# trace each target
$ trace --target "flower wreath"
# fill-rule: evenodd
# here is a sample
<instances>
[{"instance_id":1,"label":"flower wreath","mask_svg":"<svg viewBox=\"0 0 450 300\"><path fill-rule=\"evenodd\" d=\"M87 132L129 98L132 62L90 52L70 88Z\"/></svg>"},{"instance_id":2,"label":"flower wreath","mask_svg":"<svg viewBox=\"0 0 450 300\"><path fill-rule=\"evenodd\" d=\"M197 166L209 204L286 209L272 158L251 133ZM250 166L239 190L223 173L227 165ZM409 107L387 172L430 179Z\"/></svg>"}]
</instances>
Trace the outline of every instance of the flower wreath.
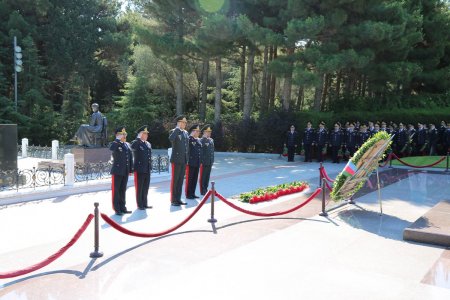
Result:
<instances>
[{"instance_id":1,"label":"flower wreath","mask_svg":"<svg viewBox=\"0 0 450 300\"><path fill-rule=\"evenodd\" d=\"M384 131L380 131L367 140L356 152L350 160L355 166L356 166L366 152L374 146L375 144L381 140L388 140L391 138L390 134ZM339 174L336 178L334 182L332 191L330 194L331 198L335 201L341 200L345 198L339 191L346 180L348 178L349 174L343 170ZM365 182L363 181L353 189L354 194L360 189L361 189ZM383 154L383 159L386 154ZM388 150L390 146L386 149Z\"/></svg>"}]
</instances>

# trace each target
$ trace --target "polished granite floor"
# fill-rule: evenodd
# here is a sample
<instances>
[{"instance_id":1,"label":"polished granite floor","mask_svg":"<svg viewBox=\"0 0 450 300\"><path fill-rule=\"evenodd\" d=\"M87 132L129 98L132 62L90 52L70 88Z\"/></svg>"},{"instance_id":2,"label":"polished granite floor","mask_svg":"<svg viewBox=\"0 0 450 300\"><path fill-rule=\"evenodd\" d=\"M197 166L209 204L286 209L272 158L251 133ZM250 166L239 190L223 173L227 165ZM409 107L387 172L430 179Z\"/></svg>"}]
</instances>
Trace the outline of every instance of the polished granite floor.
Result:
<instances>
[{"instance_id":1,"label":"polished granite floor","mask_svg":"<svg viewBox=\"0 0 450 300\"><path fill-rule=\"evenodd\" d=\"M45 268L17 278L0 280L0 299L172 299L176 298L195 299L350 299L450 299L450 250L440 247L402 241L402 230L441 200L450 198L450 173L385 168L380 172L383 212L380 216L380 206L374 177L355 197L356 205L336 206L326 219L317 215L320 210L320 196L302 209L284 216L269 218L254 217L240 213L221 202L216 203L216 216L218 223L213 226L207 222L210 210L209 203L189 222L174 233L160 238L144 239L122 235L101 220L100 250L106 255L98 259L90 259L89 254L93 249L92 225L76 244L59 259ZM46 257L66 243L92 210L93 202L100 201L100 209L112 216L110 205L111 193L106 191L44 200L31 203L0 207L0 231L2 238L0 249L0 273L31 265ZM214 178L218 183L218 191L229 198L248 189L291 180L306 180L311 182L311 193L318 182L318 165L300 163L288 164L282 161L232 159L220 161ZM199 202L193 201L185 208L171 208L168 204L168 182L162 181L152 187L150 198L155 208L144 212L133 209L131 200L129 206L134 213L115 220L129 229L144 232L155 232L172 226L188 215ZM290 196L268 203L242 206L248 209L268 212L285 210L294 206L306 196ZM330 176L335 176L344 165L324 164ZM132 199L134 190L129 189L126 196Z\"/></svg>"}]
</instances>

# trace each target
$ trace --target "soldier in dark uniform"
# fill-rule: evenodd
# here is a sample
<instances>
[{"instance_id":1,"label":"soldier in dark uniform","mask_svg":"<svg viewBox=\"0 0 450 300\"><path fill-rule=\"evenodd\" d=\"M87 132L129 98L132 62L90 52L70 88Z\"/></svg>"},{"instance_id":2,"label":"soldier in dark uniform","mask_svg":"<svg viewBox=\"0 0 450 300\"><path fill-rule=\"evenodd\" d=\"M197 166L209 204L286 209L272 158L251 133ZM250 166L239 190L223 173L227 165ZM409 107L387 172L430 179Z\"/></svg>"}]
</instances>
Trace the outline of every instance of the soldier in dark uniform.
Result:
<instances>
[{"instance_id":1,"label":"soldier in dark uniform","mask_svg":"<svg viewBox=\"0 0 450 300\"><path fill-rule=\"evenodd\" d=\"M152 150L151 145L148 141L148 127L149 126L145 125L137 130L137 137L131 144L131 148L133 152L134 156L134 179L136 195L136 200L138 209L143 210L147 208L152 208L152 206L149 206L147 198L151 176L151 172L152 166L151 158Z\"/></svg>"},{"instance_id":2,"label":"soldier in dark uniform","mask_svg":"<svg viewBox=\"0 0 450 300\"><path fill-rule=\"evenodd\" d=\"M200 158L202 145L198 137L200 132L199 124L194 124L189 130L190 135L189 138L189 155L188 164L186 167L186 173L185 194L187 199L191 199L200 198L195 193L198 178L201 159Z\"/></svg>"},{"instance_id":3,"label":"soldier in dark uniform","mask_svg":"<svg viewBox=\"0 0 450 300\"><path fill-rule=\"evenodd\" d=\"M428 137L427 130L425 129L423 124L419 123L418 124L418 129L416 133L417 137L416 141L415 154L415 155L419 156L423 156L426 152L426 148L428 141Z\"/></svg>"},{"instance_id":4,"label":"soldier in dark uniform","mask_svg":"<svg viewBox=\"0 0 450 300\"><path fill-rule=\"evenodd\" d=\"M450 151L450 122L448 122L447 125L446 131L444 133L444 148L445 154L449 153Z\"/></svg>"},{"instance_id":5,"label":"soldier in dark uniform","mask_svg":"<svg viewBox=\"0 0 450 300\"><path fill-rule=\"evenodd\" d=\"M408 134L405 128L404 127L403 123L401 123L400 122L398 131L395 137L396 150L396 154L401 157L405 155L408 141Z\"/></svg>"},{"instance_id":6,"label":"soldier in dark uniform","mask_svg":"<svg viewBox=\"0 0 450 300\"><path fill-rule=\"evenodd\" d=\"M295 131L295 126L291 124L290 130L287 132L285 141L284 146L288 148L288 162L292 162L294 161L294 157L295 151L297 147L299 138L299 135L297 131Z\"/></svg>"},{"instance_id":7,"label":"soldier in dark uniform","mask_svg":"<svg viewBox=\"0 0 450 300\"><path fill-rule=\"evenodd\" d=\"M447 153L445 147L445 139L446 125L445 121L441 121L440 128L439 126L438 133L438 155L446 155Z\"/></svg>"},{"instance_id":8,"label":"soldier in dark uniform","mask_svg":"<svg viewBox=\"0 0 450 300\"><path fill-rule=\"evenodd\" d=\"M340 151L342 144L342 138L343 134L341 130L340 129L339 123L335 123L334 126L334 130L330 132L329 141L329 142L331 146L332 157L333 163L339 163L338 151L339 152Z\"/></svg>"},{"instance_id":9,"label":"soldier in dark uniform","mask_svg":"<svg viewBox=\"0 0 450 300\"><path fill-rule=\"evenodd\" d=\"M302 145L304 148L305 153L305 157L304 162L312 162L311 154L312 150L312 146L314 146L315 134L315 132L310 121L307 121L307 126L304 131L302 139Z\"/></svg>"},{"instance_id":10,"label":"soldier in dark uniform","mask_svg":"<svg viewBox=\"0 0 450 300\"><path fill-rule=\"evenodd\" d=\"M367 126L368 125L364 124L359 128L361 128L357 138L357 144L356 148L360 148L370 137L370 133L367 130Z\"/></svg>"},{"instance_id":11,"label":"soldier in dark uniform","mask_svg":"<svg viewBox=\"0 0 450 300\"><path fill-rule=\"evenodd\" d=\"M205 125L202 129L202 136L201 140L202 146L201 161L199 181L201 195L205 195L208 189L210 177L212 166L214 162L214 141L210 136L212 131L210 125Z\"/></svg>"},{"instance_id":12,"label":"soldier in dark uniform","mask_svg":"<svg viewBox=\"0 0 450 300\"><path fill-rule=\"evenodd\" d=\"M126 209L126 191L128 178L133 169L132 164L132 155L130 147L126 141L127 134L124 126L115 129L116 139L111 143L110 149L112 152L113 162L111 171L112 177L112 202L114 211L118 215L122 215L125 213L132 213Z\"/></svg>"},{"instance_id":13,"label":"soldier in dark uniform","mask_svg":"<svg viewBox=\"0 0 450 300\"><path fill-rule=\"evenodd\" d=\"M170 160L172 167L171 192L171 204L174 206L186 205L187 202L181 201L182 188L184 175L185 175L186 165L188 164L189 150L189 139L187 131L185 129L187 122L186 118L182 115L175 118L176 124L177 122L176 128L170 131L169 137L172 147L172 151L171 155Z\"/></svg>"},{"instance_id":14,"label":"soldier in dark uniform","mask_svg":"<svg viewBox=\"0 0 450 300\"><path fill-rule=\"evenodd\" d=\"M345 139L345 143L344 144L346 148L346 151L348 151L348 159L350 159L354 154L356 150L357 146L358 133L354 130L354 124L352 123L350 123L348 129Z\"/></svg>"},{"instance_id":15,"label":"soldier in dark uniform","mask_svg":"<svg viewBox=\"0 0 450 300\"><path fill-rule=\"evenodd\" d=\"M317 148L318 156L317 154L318 160L318 162L323 162L324 158L324 152L326 152L326 149L328 145L328 133L326 129L325 128L325 124L322 120L319 124L319 129L316 133L315 138L315 144L317 144Z\"/></svg>"},{"instance_id":16,"label":"soldier in dark uniform","mask_svg":"<svg viewBox=\"0 0 450 300\"><path fill-rule=\"evenodd\" d=\"M432 156L436 155L438 139L438 132L433 123L429 124L430 127L428 132L429 148L429 155Z\"/></svg>"}]
</instances>

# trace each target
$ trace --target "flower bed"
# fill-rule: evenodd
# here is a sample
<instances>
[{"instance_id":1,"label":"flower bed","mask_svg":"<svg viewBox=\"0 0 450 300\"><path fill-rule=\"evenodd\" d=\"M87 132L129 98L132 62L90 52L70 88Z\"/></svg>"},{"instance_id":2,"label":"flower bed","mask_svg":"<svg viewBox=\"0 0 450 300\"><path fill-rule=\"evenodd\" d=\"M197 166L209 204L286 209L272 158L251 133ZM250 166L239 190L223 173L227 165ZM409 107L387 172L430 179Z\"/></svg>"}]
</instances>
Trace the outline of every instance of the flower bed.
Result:
<instances>
[{"instance_id":1,"label":"flower bed","mask_svg":"<svg viewBox=\"0 0 450 300\"><path fill-rule=\"evenodd\" d=\"M289 195L295 193L301 192L308 188L308 183L299 181L294 181L294 182L272 186L264 188L260 188L250 192L239 194L240 201L253 204L256 203L273 200L285 195Z\"/></svg>"}]
</instances>

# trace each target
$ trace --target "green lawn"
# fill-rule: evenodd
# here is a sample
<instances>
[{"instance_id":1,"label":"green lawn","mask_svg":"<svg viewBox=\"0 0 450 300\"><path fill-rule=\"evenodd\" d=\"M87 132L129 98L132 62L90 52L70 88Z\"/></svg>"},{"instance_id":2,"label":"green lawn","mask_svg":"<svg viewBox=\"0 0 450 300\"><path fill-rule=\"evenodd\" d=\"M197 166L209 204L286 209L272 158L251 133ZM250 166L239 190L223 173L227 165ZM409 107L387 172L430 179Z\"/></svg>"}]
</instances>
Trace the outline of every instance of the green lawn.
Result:
<instances>
[{"instance_id":1,"label":"green lawn","mask_svg":"<svg viewBox=\"0 0 450 300\"><path fill-rule=\"evenodd\" d=\"M429 165L439 160L442 156L421 156L417 157L409 157L401 158L401 160L409 164L416 166L420 166ZM438 164L433 167L435 168L446 168L446 159L443 160L443 161ZM391 165L404 165L397 160L393 160Z\"/></svg>"}]
</instances>

